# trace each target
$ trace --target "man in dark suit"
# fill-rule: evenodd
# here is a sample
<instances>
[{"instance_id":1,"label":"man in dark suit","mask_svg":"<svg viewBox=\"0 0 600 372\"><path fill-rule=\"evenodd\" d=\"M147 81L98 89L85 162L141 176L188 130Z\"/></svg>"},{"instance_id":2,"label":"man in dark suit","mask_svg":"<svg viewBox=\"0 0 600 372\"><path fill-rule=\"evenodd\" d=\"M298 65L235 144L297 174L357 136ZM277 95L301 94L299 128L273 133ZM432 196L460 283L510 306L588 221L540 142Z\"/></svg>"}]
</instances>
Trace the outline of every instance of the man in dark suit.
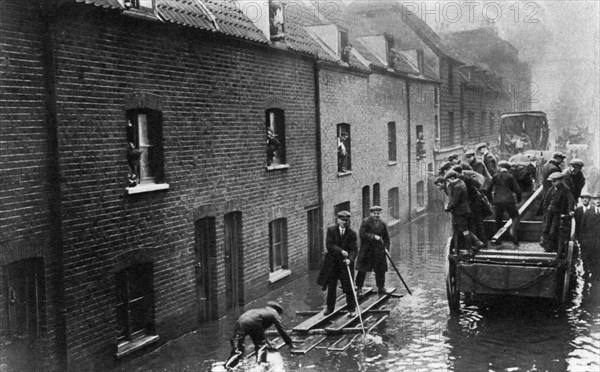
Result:
<instances>
[{"instance_id":1,"label":"man in dark suit","mask_svg":"<svg viewBox=\"0 0 600 372\"><path fill-rule=\"evenodd\" d=\"M539 216L544 214L543 206L543 202L548 192L552 187L552 183L549 179L549 176L553 173L558 172L562 172L561 164L562 164L566 156L561 152L557 152L553 154L553 156L542 168L542 184L543 188L539 199L543 201L540 204L537 213Z\"/></svg>"},{"instance_id":2,"label":"man in dark suit","mask_svg":"<svg viewBox=\"0 0 600 372\"><path fill-rule=\"evenodd\" d=\"M576 208L574 212L574 217L576 225L574 237L579 244L581 256L580 256L583 262L585 271L589 273L590 265L593 260L592 253L594 252L595 236L595 229L598 228L596 219L595 206L590 205L591 197L590 193L582 193L580 197L581 203L582 205Z\"/></svg>"},{"instance_id":3,"label":"man in dark suit","mask_svg":"<svg viewBox=\"0 0 600 372\"><path fill-rule=\"evenodd\" d=\"M571 192L566 185L562 181L565 175L560 172L555 172L548 176L553 185L546 194L542 203L542 207L544 215L542 237L540 244L547 252L557 252L559 247L570 234L566 233L567 225L562 219L574 214L573 210L574 206L574 200Z\"/></svg>"},{"instance_id":4,"label":"man in dark suit","mask_svg":"<svg viewBox=\"0 0 600 372\"><path fill-rule=\"evenodd\" d=\"M387 271L387 259L386 250L389 250L390 240L386 223L380 219L382 208L379 206L374 206L370 208L370 216L362 221L359 231L361 245L357 261L357 269L356 284L360 294L366 277L367 272L373 270L375 273L375 278L379 293L384 294L388 292L385 286L385 274Z\"/></svg>"},{"instance_id":5,"label":"man in dark suit","mask_svg":"<svg viewBox=\"0 0 600 372\"><path fill-rule=\"evenodd\" d=\"M317 283L328 290L325 315L328 315L334 311L337 296L336 293L338 279L341 283L342 289L346 296L346 302L350 316L355 316L355 304L351 279L348 275L348 266L352 276L354 263L358 250L357 243L357 234L349 226L351 214L347 211L340 211L337 215L337 224L328 228L326 235L326 249L327 249Z\"/></svg>"},{"instance_id":6,"label":"man in dark suit","mask_svg":"<svg viewBox=\"0 0 600 372\"><path fill-rule=\"evenodd\" d=\"M469 205L470 213L468 218L469 222L469 230L476 235L478 239L482 241L484 245L487 245L487 239L483 222L484 217L480 205L480 199L482 196L478 190L482 187L481 183L465 174L465 172L475 172L462 170L462 166L458 165L451 168L457 173L459 179L465 183Z\"/></svg>"},{"instance_id":7,"label":"man in dark suit","mask_svg":"<svg viewBox=\"0 0 600 372\"><path fill-rule=\"evenodd\" d=\"M485 165L491 177L492 177L496 174L498 170L496 157L490 152L488 148L487 143L483 142L476 146L476 150L479 155L482 156L484 165Z\"/></svg>"},{"instance_id":8,"label":"man in dark suit","mask_svg":"<svg viewBox=\"0 0 600 372\"><path fill-rule=\"evenodd\" d=\"M507 161L503 160L499 162L498 172L492 177L492 181L488 187L487 192L493 195L493 202L495 213L496 229L499 230L503 227L503 219L505 211L512 220L512 224L510 234L510 238L517 247L519 244L517 238L519 215L517 205L521 200L522 196L522 192L518 186L514 177L509 171L511 164ZM500 238L495 243L500 244Z\"/></svg>"},{"instance_id":9,"label":"man in dark suit","mask_svg":"<svg viewBox=\"0 0 600 372\"><path fill-rule=\"evenodd\" d=\"M452 223L454 239L457 250L464 249L470 254L479 249L485 246L469 229L469 217L471 213L469 205L467 189L464 181L460 180L457 171L450 170L446 173L445 178L447 182L447 191L449 198L448 204L444 211L452 213Z\"/></svg>"},{"instance_id":10,"label":"man in dark suit","mask_svg":"<svg viewBox=\"0 0 600 372\"><path fill-rule=\"evenodd\" d=\"M581 191L585 184L585 178L582 172L582 169L584 165L583 161L580 159L572 159L569 163L570 168L563 172L565 176L563 180L565 184L571 191L573 195L574 200L577 201L581 195Z\"/></svg>"}]
</instances>

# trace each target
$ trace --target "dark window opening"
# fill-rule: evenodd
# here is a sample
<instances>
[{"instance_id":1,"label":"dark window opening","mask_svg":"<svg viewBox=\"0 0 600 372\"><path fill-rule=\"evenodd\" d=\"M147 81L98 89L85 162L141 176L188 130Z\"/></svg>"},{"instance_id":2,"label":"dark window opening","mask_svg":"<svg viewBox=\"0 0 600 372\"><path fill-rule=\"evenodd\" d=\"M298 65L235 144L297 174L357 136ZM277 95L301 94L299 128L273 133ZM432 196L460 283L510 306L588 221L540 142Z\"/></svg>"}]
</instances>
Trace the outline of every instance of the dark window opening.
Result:
<instances>
[{"instance_id":1,"label":"dark window opening","mask_svg":"<svg viewBox=\"0 0 600 372\"><path fill-rule=\"evenodd\" d=\"M454 112L449 112L449 118L448 116L449 121L448 126L448 143L449 145L453 145L455 141L455 129L454 116Z\"/></svg>"},{"instance_id":2,"label":"dark window opening","mask_svg":"<svg viewBox=\"0 0 600 372\"><path fill-rule=\"evenodd\" d=\"M391 189L388 192L388 212L391 217L395 219L399 219L400 217L399 198L399 188L396 187Z\"/></svg>"},{"instance_id":3,"label":"dark window opening","mask_svg":"<svg viewBox=\"0 0 600 372\"><path fill-rule=\"evenodd\" d=\"M391 161L395 161L397 160L396 129L396 123L394 122L389 122L388 125L388 160Z\"/></svg>"},{"instance_id":4,"label":"dark window opening","mask_svg":"<svg viewBox=\"0 0 600 372\"><path fill-rule=\"evenodd\" d=\"M379 183L375 183L373 186L373 205L381 206L380 193L380 185Z\"/></svg>"},{"instance_id":5,"label":"dark window opening","mask_svg":"<svg viewBox=\"0 0 600 372\"><path fill-rule=\"evenodd\" d=\"M425 141L424 137L424 133L423 126L421 125L417 125L416 128L416 156L417 160L420 160L426 157Z\"/></svg>"},{"instance_id":6,"label":"dark window opening","mask_svg":"<svg viewBox=\"0 0 600 372\"><path fill-rule=\"evenodd\" d=\"M162 114L160 111L149 109L135 109L127 111L127 138L128 144L127 155L127 159L129 167L129 188L139 184L160 183L164 182L164 166L163 143Z\"/></svg>"},{"instance_id":7,"label":"dark window opening","mask_svg":"<svg viewBox=\"0 0 600 372\"><path fill-rule=\"evenodd\" d=\"M350 124L337 124L337 153L338 173L344 173L349 171L352 169L351 154L351 139Z\"/></svg>"},{"instance_id":8,"label":"dark window opening","mask_svg":"<svg viewBox=\"0 0 600 372\"><path fill-rule=\"evenodd\" d=\"M285 113L282 109L266 109L266 125L267 147L266 154L267 152L267 166L279 165L286 164L285 118Z\"/></svg>"},{"instance_id":9,"label":"dark window opening","mask_svg":"<svg viewBox=\"0 0 600 372\"><path fill-rule=\"evenodd\" d=\"M116 273L116 282L117 304L116 312L117 318L117 339L118 343L132 341L154 333L154 302L153 279L153 267L152 263L138 263Z\"/></svg>"},{"instance_id":10,"label":"dark window opening","mask_svg":"<svg viewBox=\"0 0 600 372\"><path fill-rule=\"evenodd\" d=\"M370 187L367 185L362 188L362 218L365 218L369 216L370 212L370 206L371 208L370 201Z\"/></svg>"},{"instance_id":11,"label":"dark window opening","mask_svg":"<svg viewBox=\"0 0 600 372\"><path fill-rule=\"evenodd\" d=\"M280 218L269 223L270 249L269 253L270 265L270 271L273 272L280 270L288 269L288 254L287 231L287 219L284 218Z\"/></svg>"}]
</instances>

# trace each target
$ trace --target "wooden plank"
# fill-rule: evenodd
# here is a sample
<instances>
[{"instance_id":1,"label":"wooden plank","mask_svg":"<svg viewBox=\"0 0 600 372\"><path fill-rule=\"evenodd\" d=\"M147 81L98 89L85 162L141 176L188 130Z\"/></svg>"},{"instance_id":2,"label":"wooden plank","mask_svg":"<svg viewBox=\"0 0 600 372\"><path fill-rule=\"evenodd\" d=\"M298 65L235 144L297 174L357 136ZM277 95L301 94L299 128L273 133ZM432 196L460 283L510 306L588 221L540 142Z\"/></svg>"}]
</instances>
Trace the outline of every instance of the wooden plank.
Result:
<instances>
[{"instance_id":1,"label":"wooden plank","mask_svg":"<svg viewBox=\"0 0 600 372\"><path fill-rule=\"evenodd\" d=\"M310 310L306 311L296 311L296 315L299 316L313 316L319 313L319 311L315 310Z\"/></svg>"},{"instance_id":2,"label":"wooden plank","mask_svg":"<svg viewBox=\"0 0 600 372\"><path fill-rule=\"evenodd\" d=\"M371 332L374 329L387 319L389 316L390 315L385 315L382 317L373 325L367 330L367 333Z\"/></svg>"},{"instance_id":3,"label":"wooden plank","mask_svg":"<svg viewBox=\"0 0 600 372\"><path fill-rule=\"evenodd\" d=\"M325 315L325 309L320 311L314 316L308 319L292 328L292 331L297 332L307 332L311 329L324 322L337 316L342 310L346 309L345 295L338 297L335 309L331 314ZM363 291L363 295L359 299L359 300L369 294L373 289L372 287L365 287Z\"/></svg>"},{"instance_id":4,"label":"wooden plank","mask_svg":"<svg viewBox=\"0 0 600 372\"><path fill-rule=\"evenodd\" d=\"M313 349L328 337L325 335L310 335L303 339L303 343L298 345L295 344L293 348L289 350L292 354L305 354Z\"/></svg>"},{"instance_id":5,"label":"wooden plank","mask_svg":"<svg viewBox=\"0 0 600 372\"><path fill-rule=\"evenodd\" d=\"M388 294L382 295L381 297L377 296L371 296L365 301L359 305L361 309L358 309L362 314L373 308L378 305L386 301L390 298L390 293L392 293L397 289L395 288L390 289ZM342 317L333 322L330 326L324 328L329 332L340 332L343 328L348 326L354 321L358 319L358 314L353 317Z\"/></svg>"},{"instance_id":6,"label":"wooden plank","mask_svg":"<svg viewBox=\"0 0 600 372\"><path fill-rule=\"evenodd\" d=\"M347 350L354 340L355 340L362 335L361 334L358 334L354 335L345 335L340 338L340 339L327 349L329 351L343 351Z\"/></svg>"},{"instance_id":7,"label":"wooden plank","mask_svg":"<svg viewBox=\"0 0 600 372\"><path fill-rule=\"evenodd\" d=\"M538 187L538 188L527 201L523 204L519 210L519 219L528 207L529 207L542 191L543 187ZM501 229L496 232L496 234L489 240L493 243L497 241L512 225L512 219L509 219Z\"/></svg>"}]
</instances>

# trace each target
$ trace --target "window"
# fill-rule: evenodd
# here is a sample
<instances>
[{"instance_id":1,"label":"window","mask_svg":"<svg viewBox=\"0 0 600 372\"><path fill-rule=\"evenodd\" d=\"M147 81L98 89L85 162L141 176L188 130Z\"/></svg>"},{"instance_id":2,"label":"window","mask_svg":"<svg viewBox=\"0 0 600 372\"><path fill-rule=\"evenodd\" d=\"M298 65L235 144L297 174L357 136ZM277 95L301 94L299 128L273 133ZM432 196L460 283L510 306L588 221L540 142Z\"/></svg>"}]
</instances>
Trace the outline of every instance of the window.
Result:
<instances>
[{"instance_id":1,"label":"window","mask_svg":"<svg viewBox=\"0 0 600 372\"><path fill-rule=\"evenodd\" d=\"M416 128L416 156L417 160L420 160L425 158L426 157L426 153L424 135L423 126L421 125L417 125Z\"/></svg>"},{"instance_id":2,"label":"window","mask_svg":"<svg viewBox=\"0 0 600 372\"><path fill-rule=\"evenodd\" d=\"M379 183L375 183L373 186L373 205L381 206L380 195L380 185Z\"/></svg>"},{"instance_id":3,"label":"window","mask_svg":"<svg viewBox=\"0 0 600 372\"><path fill-rule=\"evenodd\" d=\"M396 133L396 123L394 122L389 122L388 125L388 160L391 161L395 162L397 159Z\"/></svg>"},{"instance_id":4,"label":"window","mask_svg":"<svg viewBox=\"0 0 600 372\"><path fill-rule=\"evenodd\" d=\"M449 118L448 116L449 121L448 126L448 145L453 145L454 143L455 137L454 116L454 112L449 112Z\"/></svg>"},{"instance_id":5,"label":"window","mask_svg":"<svg viewBox=\"0 0 600 372\"><path fill-rule=\"evenodd\" d=\"M266 110L266 125L267 147L266 151L267 155L267 167L275 167L286 164L286 154L285 131L285 114L284 110L274 108Z\"/></svg>"},{"instance_id":6,"label":"window","mask_svg":"<svg viewBox=\"0 0 600 372\"><path fill-rule=\"evenodd\" d=\"M367 185L362 188L362 217L363 219L369 216L370 214L370 206L371 208L370 201L370 187Z\"/></svg>"},{"instance_id":7,"label":"window","mask_svg":"<svg viewBox=\"0 0 600 372\"><path fill-rule=\"evenodd\" d=\"M454 76L453 65L450 63L448 63L448 89L449 95L453 95L454 83Z\"/></svg>"},{"instance_id":8,"label":"window","mask_svg":"<svg viewBox=\"0 0 600 372\"><path fill-rule=\"evenodd\" d=\"M283 6L276 1L270 0L269 3L269 10L270 32L270 38L272 42L283 40L285 35L284 32L284 17L283 13L284 9Z\"/></svg>"},{"instance_id":9,"label":"window","mask_svg":"<svg viewBox=\"0 0 600 372\"><path fill-rule=\"evenodd\" d=\"M135 109L127 111L127 121L128 119L127 134L128 146L127 159L129 166L129 187L137 186L135 184L156 184L164 182L164 170L162 124L162 112L150 109Z\"/></svg>"},{"instance_id":10,"label":"window","mask_svg":"<svg viewBox=\"0 0 600 372\"><path fill-rule=\"evenodd\" d=\"M287 219L281 218L270 222L269 226L270 246L269 258L270 256L270 272L272 273L279 270L284 270L288 269L288 260L287 237Z\"/></svg>"},{"instance_id":11,"label":"window","mask_svg":"<svg viewBox=\"0 0 600 372\"><path fill-rule=\"evenodd\" d=\"M400 217L399 202L399 189L397 187L390 189L388 192L388 211L390 216L395 219L399 219Z\"/></svg>"},{"instance_id":12,"label":"window","mask_svg":"<svg viewBox=\"0 0 600 372\"><path fill-rule=\"evenodd\" d=\"M438 88L436 87L434 87L434 104L436 107L439 103L438 92Z\"/></svg>"},{"instance_id":13,"label":"window","mask_svg":"<svg viewBox=\"0 0 600 372\"><path fill-rule=\"evenodd\" d=\"M425 198L424 185L424 181L418 181L416 187L416 192L417 206L420 207L424 207L425 205Z\"/></svg>"},{"instance_id":14,"label":"window","mask_svg":"<svg viewBox=\"0 0 600 372\"><path fill-rule=\"evenodd\" d=\"M489 126L490 134L493 134L494 132L495 119L495 115L492 111L489 116Z\"/></svg>"},{"instance_id":15,"label":"window","mask_svg":"<svg viewBox=\"0 0 600 372\"><path fill-rule=\"evenodd\" d=\"M475 136L475 117L473 112L469 111L467 115L467 138L474 138Z\"/></svg>"},{"instance_id":16,"label":"window","mask_svg":"<svg viewBox=\"0 0 600 372\"><path fill-rule=\"evenodd\" d=\"M117 334L117 340L119 344L126 343L130 341L134 341L154 333L154 306L153 277L152 273L153 269L152 263L138 263L116 273L116 283L117 305L116 309L118 333Z\"/></svg>"},{"instance_id":17,"label":"window","mask_svg":"<svg viewBox=\"0 0 600 372\"><path fill-rule=\"evenodd\" d=\"M350 54L352 47L353 46L349 43L348 34L347 30L339 29L339 36L338 55L341 57L342 61L347 63L349 62Z\"/></svg>"},{"instance_id":18,"label":"window","mask_svg":"<svg viewBox=\"0 0 600 372\"><path fill-rule=\"evenodd\" d=\"M344 202L343 202L334 206L334 210L333 219L335 224L337 221L337 213L341 211L346 211L351 212L350 207L350 202L348 201Z\"/></svg>"},{"instance_id":19,"label":"window","mask_svg":"<svg viewBox=\"0 0 600 372\"><path fill-rule=\"evenodd\" d=\"M440 135L439 118L438 114L434 115L434 128L437 141L438 139L439 141Z\"/></svg>"},{"instance_id":20,"label":"window","mask_svg":"<svg viewBox=\"0 0 600 372\"><path fill-rule=\"evenodd\" d=\"M341 173L349 172L352 169L351 164L351 139L350 124L337 124L337 152L338 172Z\"/></svg>"}]
</instances>

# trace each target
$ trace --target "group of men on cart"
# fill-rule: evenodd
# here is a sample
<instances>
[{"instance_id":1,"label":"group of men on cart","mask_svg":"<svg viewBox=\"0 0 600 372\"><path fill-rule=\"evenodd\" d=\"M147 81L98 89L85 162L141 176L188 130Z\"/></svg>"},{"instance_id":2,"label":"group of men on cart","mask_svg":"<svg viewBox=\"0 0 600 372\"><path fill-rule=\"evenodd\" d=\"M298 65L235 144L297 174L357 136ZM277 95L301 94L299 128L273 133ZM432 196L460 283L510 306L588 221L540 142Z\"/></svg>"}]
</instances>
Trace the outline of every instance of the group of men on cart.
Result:
<instances>
[{"instance_id":1,"label":"group of men on cart","mask_svg":"<svg viewBox=\"0 0 600 372\"><path fill-rule=\"evenodd\" d=\"M457 252L462 250L471 255L488 245L487 236L483 224L483 219L494 214L497 231L503 227L506 213L512 222L510 230L493 241L498 247L504 239L511 241L516 248L520 245L517 237L520 215L517 205L522 201L523 193L514 174L515 165L505 160L497 161L496 157L490 152L486 143L481 143L464 153L464 162L458 154L450 155L439 169L439 174L434 184L447 195L446 211L451 213L455 247ZM584 164L581 159L572 159L563 171L563 165L566 155L557 151L543 167L541 173L542 183L537 214L542 217L543 223L542 236L540 244L547 252L558 252L561 242L565 242L570 236L571 217L575 217L576 228L574 236L581 250L581 255L588 272L599 263L600 249L600 229L593 228L600 225L600 194L581 193L585 185L585 178L582 171ZM581 206L576 206L581 199Z\"/></svg>"}]
</instances>

